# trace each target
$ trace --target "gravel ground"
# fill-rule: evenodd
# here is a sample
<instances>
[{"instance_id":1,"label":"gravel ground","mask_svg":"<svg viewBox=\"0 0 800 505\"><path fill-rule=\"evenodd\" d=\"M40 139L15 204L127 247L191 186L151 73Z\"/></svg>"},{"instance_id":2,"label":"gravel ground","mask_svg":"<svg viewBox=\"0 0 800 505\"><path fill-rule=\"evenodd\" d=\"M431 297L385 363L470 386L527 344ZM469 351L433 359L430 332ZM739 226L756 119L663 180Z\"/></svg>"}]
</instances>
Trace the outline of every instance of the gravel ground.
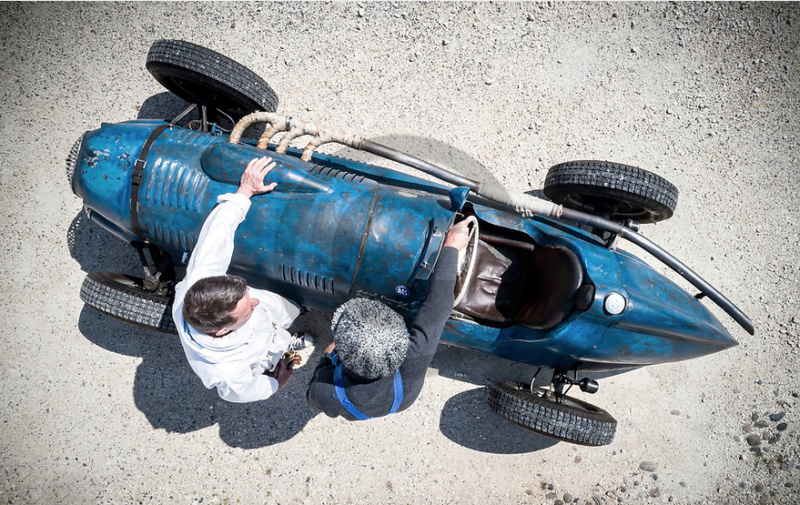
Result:
<instances>
[{"instance_id":1,"label":"gravel ground","mask_svg":"<svg viewBox=\"0 0 800 505\"><path fill-rule=\"evenodd\" d=\"M798 365L800 319L798 119L800 4L758 3L427 4L429 3L0 4L0 186L2 247L0 300L7 315L0 358L0 503L28 504L139 503L217 504L370 503L798 503L800 419ZM715 308L741 345L721 354L600 377L601 391L590 400L618 418L618 434L611 445L595 449L555 442L496 419L485 404L485 385L500 379L529 380L531 368L458 348L440 347L416 406L400 415L355 425L314 415L303 399L310 368L300 369L287 388L268 401L247 405L224 404L191 373L176 339L102 317L82 305L77 294L86 272L111 270L135 272L136 258L129 248L81 216L81 202L66 186L64 159L76 137L101 123L172 115L183 105L149 76L143 65L150 44L157 38L178 38L205 45L244 63L267 80L282 98L278 112L357 133L482 179L494 179L519 192L539 189L548 166L572 159L605 159L639 166L665 176L682 190L676 216L642 231L692 267L752 316L757 332L751 337ZM322 345L330 340L327 315L311 312L298 325L319 332Z\"/></svg>"}]
</instances>

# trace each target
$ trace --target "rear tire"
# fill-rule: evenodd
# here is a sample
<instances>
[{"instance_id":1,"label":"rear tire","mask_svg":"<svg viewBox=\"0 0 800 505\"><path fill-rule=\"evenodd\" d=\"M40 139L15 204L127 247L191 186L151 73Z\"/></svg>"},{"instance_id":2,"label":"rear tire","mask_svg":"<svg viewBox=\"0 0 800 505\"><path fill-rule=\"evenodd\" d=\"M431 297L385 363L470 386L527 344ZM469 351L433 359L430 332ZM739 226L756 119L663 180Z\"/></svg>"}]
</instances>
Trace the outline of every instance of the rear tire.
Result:
<instances>
[{"instance_id":1,"label":"rear tire","mask_svg":"<svg viewBox=\"0 0 800 505\"><path fill-rule=\"evenodd\" d=\"M146 68L163 86L188 102L206 106L212 110L217 107L237 121L247 114L257 111L275 112L278 104L278 96L263 79L246 67L219 53L201 46L180 40L157 40L152 44L147 57Z\"/></svg>"},{"instance_id":2,"label":"rear tire","mask_svg":"<svg viewBox=\"0 0 800 505\"><path fill-rule=\"evenodd\" d=\"M143 282L141 278L106 272L88 274L81 287L80 298L87 305L102 313L132 324L168 333L177 333L172 316L172 297L148 292L143 289Z\"/></svg>"},{"instance_id":3,"label":"rear tire","mask_svg":"<svg viewBox=\"0 0 800 505\"><path fill-rule=\"evenodd\" d=\"M604 161L571 161L551 167L547 173L543 190L546 196L555 202L569 208L602 216L617 221L629 219L644 223L653 223L667 219L672 216L677 205L678 191L674 185L660 176L636 167Z\"/></svg>"},{"instance_id":4,"label":"rear tire","mask_svg":"<svg viewBox=\"0 0 800 505\"><path fill-rule=\"evenodd\" d=\"M561 402L557 402L549 391L538 387L533 387L536 394L532 394L528 385L511 381L494 382L489 388L488 401L490 409L499 416L521 427L549 437L581 445L600 446L609 444L613 441L617 422L609 413L588 403L565 396Z\"/></svg>"}]
</instances>

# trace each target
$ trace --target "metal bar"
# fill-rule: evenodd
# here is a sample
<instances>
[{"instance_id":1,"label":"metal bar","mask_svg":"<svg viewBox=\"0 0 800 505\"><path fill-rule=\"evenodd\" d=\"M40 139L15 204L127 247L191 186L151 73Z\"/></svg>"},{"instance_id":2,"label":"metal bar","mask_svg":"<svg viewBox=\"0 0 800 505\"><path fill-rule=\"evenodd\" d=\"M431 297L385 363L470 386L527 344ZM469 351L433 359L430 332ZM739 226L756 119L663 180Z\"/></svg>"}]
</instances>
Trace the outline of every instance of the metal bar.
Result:
<instances>
[{"instance_id":1,"label":"metal bar","mask_svg":"<svg viewBox=\"0 0 800 505\"><path fill-rule=\"evenodd\" d=\"M177 116L171 121L169 123L170 127L174 126L187 115L197 107L197 104L191 104L190 106Z\"/></svg>"},{"instance_id":2,"label":"metal bar","mask_svg":"<svg viewBox=\"0 0 800 505\"><path fill-rule=\"evenodd\" d=\"M451 172L421 159L362 138L360 145L360 149L417 169L428 174L457 186L464 186L469 188L473 191L477 191L479 186L477 181L471 180Z\"/></svg>"}]
</instances>

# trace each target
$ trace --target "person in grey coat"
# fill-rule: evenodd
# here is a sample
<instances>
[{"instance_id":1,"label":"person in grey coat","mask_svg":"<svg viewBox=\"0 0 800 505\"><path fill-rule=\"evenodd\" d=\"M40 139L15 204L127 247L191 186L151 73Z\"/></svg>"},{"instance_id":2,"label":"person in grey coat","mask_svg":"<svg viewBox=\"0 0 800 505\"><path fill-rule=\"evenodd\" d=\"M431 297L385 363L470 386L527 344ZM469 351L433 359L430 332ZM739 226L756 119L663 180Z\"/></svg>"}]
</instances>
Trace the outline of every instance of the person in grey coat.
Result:
<instances>
[{"instance_id":1,"label":"person in grey coat","mask_svg":"<svg viewBox=\"0 0 800 505\"><path fill-rule=\"evenodd\" d=\"M459 251L465 248L469 239L467 226L463 221L451 228L447 235L432 275L429 293L412 324L407 327L403 318L396 312L381 302L355 297L339 307L332 318L333 343L329 345L314 372L307 391L307 400L312 408L331 417L340 416L349 420L364 420L405 410L413 404L423 387L426 372L439 342L445 324L453 308L455 286Z\"/></svg>"}]
</instances>

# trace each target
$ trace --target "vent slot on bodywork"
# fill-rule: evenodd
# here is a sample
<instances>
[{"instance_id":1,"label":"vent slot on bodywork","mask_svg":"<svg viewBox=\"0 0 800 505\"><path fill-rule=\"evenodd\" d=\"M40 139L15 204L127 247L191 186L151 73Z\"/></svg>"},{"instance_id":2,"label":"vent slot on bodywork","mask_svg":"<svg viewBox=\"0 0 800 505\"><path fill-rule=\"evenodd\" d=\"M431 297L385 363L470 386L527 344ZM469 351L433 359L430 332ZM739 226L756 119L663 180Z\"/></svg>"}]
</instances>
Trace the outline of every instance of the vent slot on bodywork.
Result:
<instances>
[{"instance_id":1,"label":"vent slot on bodywork","mask_svg":"<svg viewBox=\"0 0 800 505\"><path fill-rule=\"evenodd\" d=\"M334 179L340 179L346 181L351 181L359 184L363 182L365 178L364 176L350 172L333 168L328 166L320 165L314 165L309 171L310 174L315 175L320 175L330 177Z\"/></svg>"},{"instance_id":2,"label":"vent slot on bodywork","mask_svg":"<svg viewBox=\"0 0 800 505\"><path fill-rule=\"evenodd\" d=\"M310 288L327 293L335 294L335 287L334 280L308 271L305 271L284 265L280 268L282 278L285 282L289 282L298 285Z\"/></svg>"}]
</instances>

